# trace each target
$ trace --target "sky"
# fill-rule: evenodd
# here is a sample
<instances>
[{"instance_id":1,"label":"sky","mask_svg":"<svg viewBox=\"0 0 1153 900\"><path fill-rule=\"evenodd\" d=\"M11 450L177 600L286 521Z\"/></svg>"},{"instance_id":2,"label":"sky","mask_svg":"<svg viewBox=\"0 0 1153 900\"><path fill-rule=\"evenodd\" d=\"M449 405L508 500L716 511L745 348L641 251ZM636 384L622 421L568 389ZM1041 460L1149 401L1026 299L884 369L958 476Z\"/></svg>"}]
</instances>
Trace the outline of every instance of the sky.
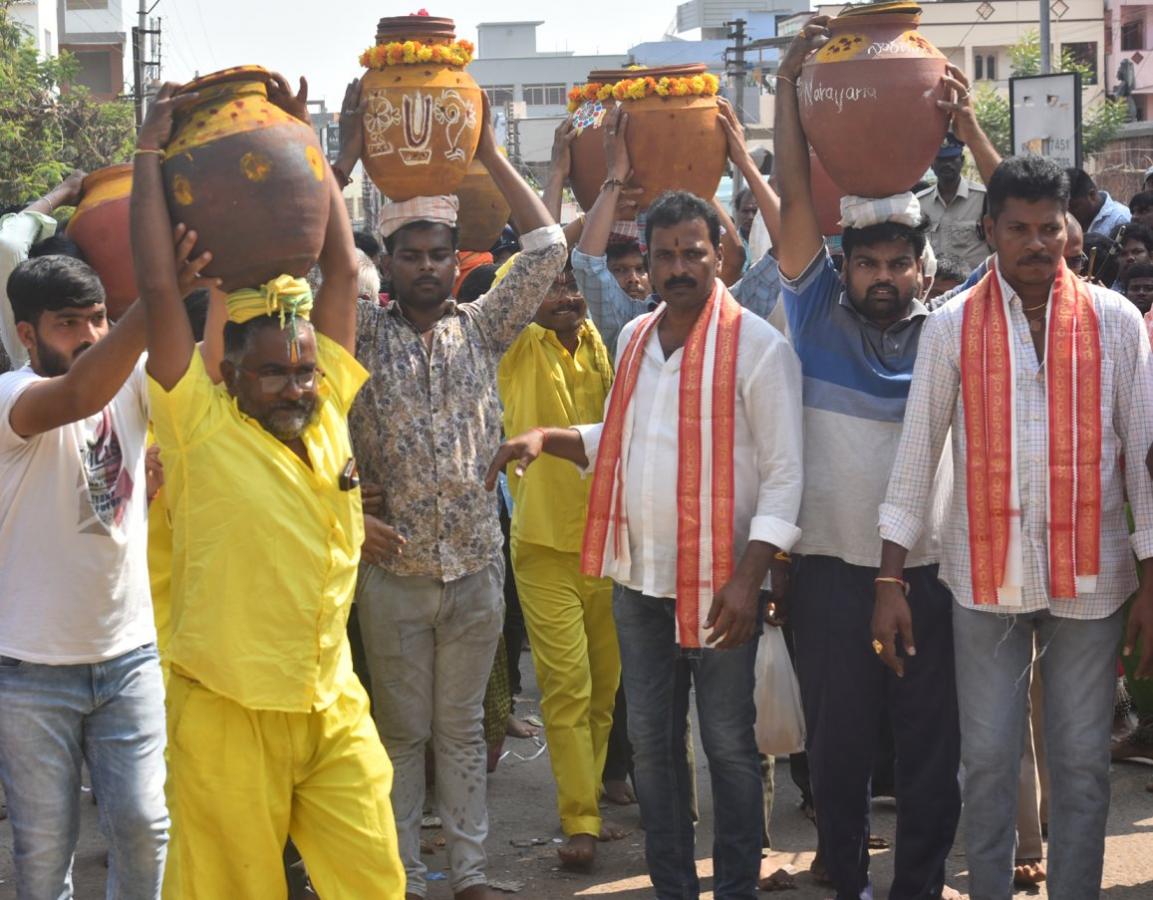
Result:
<instances>
[{"instance_id":1,"label":"sky","mask_svg":"<svg viewBox=\"0 0 1153 900\"><path fill-rule=\"evenodd\" d=\"M164 80L180 81L233 65L258 64L283 73L293 85L301 74L309 79L310 99L325 99L330 109L339 109L346 83L363 72L357 61L359 54L375 42L376 23L381 16L413 14L424 4L430 14L455 18L458 37L476 41L476 23L496 21L544 20L537 32L538 51L572 50L578 53L621 53L640 41L659 40L675 18L677 0L604 0L501 2L486 0L439 2L435 0L280 0L160 0L151 15L163 17L162 59ZM134 0L123 0L127 8L136 8Z\"/></svg>"}]
</instances>

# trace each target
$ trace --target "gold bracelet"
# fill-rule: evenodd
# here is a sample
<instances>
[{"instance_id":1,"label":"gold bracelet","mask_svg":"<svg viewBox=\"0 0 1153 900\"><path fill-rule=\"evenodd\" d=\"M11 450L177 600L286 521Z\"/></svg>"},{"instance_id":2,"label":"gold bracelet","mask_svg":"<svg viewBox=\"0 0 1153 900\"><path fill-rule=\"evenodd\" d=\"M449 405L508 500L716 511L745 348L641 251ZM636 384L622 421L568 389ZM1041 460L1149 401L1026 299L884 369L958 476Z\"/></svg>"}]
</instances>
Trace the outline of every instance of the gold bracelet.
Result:
<instances>
[{"instance_id":1,"label":"gold bracelet","mask_svg":"<svg viewBox=\"0 0 1153 900\"><path fill-rule=\"evenodd\" d=\"M137 148L134 152L134 156L147 155L156 155L162 158L166 157L166 152L160 149L146 148Z\"/></svg>"},{"instance_id":2,"label":"gold bracelet","mask_svg":"<svg viewBox=\"0 0 1153 900\"><path fill-rule=\"evenodd\" d=\"M787 563L791 561L791 557L789 553L784 551L778 551L774 557L775 560Z\"/></svg>"},{"instance_id":3,"label":"gold bracelet","mask_svg":"<svg viewBox=\"0 0 1153 900\"><path fill-rule=\"evenodd\" d=\"M908 582L900 578L892 577L876 577L874 580L875 584L894 584L900 586L907 597L909 593L909 586Z\"/></svg>"},{"instance_id":4,"label":"gold bracelet","mask_svg":"<svg viewBox=\"0 0 1153 900\"><path fill-rule=\"evenodd\" d=\"M602 184L600 190L602 192L609 188L614 186L623 188L625 181L618 178L607 178Z\"/></svg>"}]
</instances>

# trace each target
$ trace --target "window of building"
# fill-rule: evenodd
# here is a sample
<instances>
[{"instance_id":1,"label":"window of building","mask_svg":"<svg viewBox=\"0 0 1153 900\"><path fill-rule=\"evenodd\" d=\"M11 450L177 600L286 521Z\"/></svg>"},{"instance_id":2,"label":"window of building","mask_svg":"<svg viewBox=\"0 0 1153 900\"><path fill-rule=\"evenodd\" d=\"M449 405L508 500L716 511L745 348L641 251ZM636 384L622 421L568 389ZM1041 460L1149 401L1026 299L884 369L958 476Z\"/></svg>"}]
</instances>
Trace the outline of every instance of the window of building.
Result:
<instances>
[{"instance_id":1,"label":"window of building","mask_svg":"<svg viewBox=\"0 0 1153 900\"><path fill-rule=\"evenodd\" d=\"M998 76L998 63L997 52L995 48L974 48L974 81L996 81Z\"/></svg>"},{"instance_id":2,"label":"window of building","mask_svg":"<svg viewBox=\"0 0 1153 900\"><path fill-rule=\"evenodd\" d=\"M524 100L528 106L563 106L566 102L566 84L524 84Z\"/></svg>"},{"instance_id":3,"label":"window of building","mask_svg":"<svg viewBox=\"0 0 1153 900\"><path fill-rule=\"evenodd\" d=\"M984 79L984 56L976 53L974 56L974 80L979 81Z\"/></svg>"},{"instance_id":4,"label":"window of building","mask_svg":"<svg viewBox=\"0 0 1153 900\"><path fill-rule=\"evenodd\" d=\"M66 0L66 10L103 10L108 8L108 0Z\"/></svg>"},{"instance_id":5,"label":"window of building","mask_svg":"<svg viewBox=\"0 0 1153 900\"><path fill-rule=\"evenodd\" d=\"M986 55L985 68L986 79L992 81L997 80L997 57L992 54Z\"/></svg>"},{"instance_id":6,"label":"window of building","mask_svg":"<svg viewBox=\"0 0 1153 900\"><path fill-rule=\"evenodd\" d=\"M109 52L80 52L74 54L78 69L73 79L76 84L83 85L96 94L111 94L119 88L119 84L114 90L111 78L111 60Z\"/></svg>"},{"instance_id":7,"label":"window of building","mask_svg":"<svg viewBox=\"0 0 1153 900\"><path fill-rule=\"evenodd\" d=\"M1083 85L1096 85L1098 80L1097 65L1097 42L1080 42L1062 44L1062 54L1067 55L1075 62L1088 70L1088 74L1085 76Z\"/></svg>"},{"instance_id":8,"label":"window of building","mask_svg":"<svg viewBox=\"0 0 1153 900\"><path fill-rule=\"evenodd\" d=\"M1131 21L1121 24L1121 51L1127 51L1145 49L1144 25L1144 19L1138 19Z\"/></svg>"},{"instance_id":9,"label":"window of building","mask_svg":"<svg viewBox=\"0 0 1153 900\"><path fill-rule=\"evenodd\" d=\"M491 106L503 106L514 101L514 85L494 85L481 87L487 95Z\"/></svg>"}]
</instances>

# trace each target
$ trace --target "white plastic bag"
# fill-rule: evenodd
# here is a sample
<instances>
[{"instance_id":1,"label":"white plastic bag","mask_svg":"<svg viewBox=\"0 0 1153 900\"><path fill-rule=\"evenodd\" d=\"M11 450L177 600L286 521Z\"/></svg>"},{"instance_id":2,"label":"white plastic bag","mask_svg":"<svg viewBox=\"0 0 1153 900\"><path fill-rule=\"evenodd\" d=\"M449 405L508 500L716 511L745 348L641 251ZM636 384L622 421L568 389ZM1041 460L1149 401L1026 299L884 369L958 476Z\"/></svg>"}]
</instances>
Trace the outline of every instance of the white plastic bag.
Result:
<instances>
[{"instance_id":1,"label":"white plastic bag","mask_svg":"<svg viewBox=\"0 0 1153 900\"><path fill-rule=\"evenodd\" d=\"M779 627L767 626L760 637L756 654L754 698L756 709L756 721L755 730L758 749L762 754L773 756L794 753L804 749L805 728L799 688L782 632Z\"/></svg>"}]
</instances>

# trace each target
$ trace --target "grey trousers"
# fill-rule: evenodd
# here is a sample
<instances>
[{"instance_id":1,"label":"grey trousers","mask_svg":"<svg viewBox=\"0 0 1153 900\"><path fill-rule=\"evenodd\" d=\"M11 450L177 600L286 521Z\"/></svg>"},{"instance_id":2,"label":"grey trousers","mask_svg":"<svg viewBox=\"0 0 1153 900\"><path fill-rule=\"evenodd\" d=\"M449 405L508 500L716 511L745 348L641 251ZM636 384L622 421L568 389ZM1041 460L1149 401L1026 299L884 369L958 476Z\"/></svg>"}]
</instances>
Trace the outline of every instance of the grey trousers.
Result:
<instances>
[{"instance_id":1,"label":"grey trousers","mask_svg":"<svg viewBox=\"0 0 1153 900\"><path fill-rule=\"evenodd\" d=\"M431 578L391 575L376 567L364 567L357 590L357 610L371 678L376 725L394 768L392 799L401 859L406 869L408 893L425 896L427 869L420 855L420 828L425 798L425 747L431 740L435 759L437 811L446 834L453 892L486 882L484 844L488 830L486 795L486 749L483 727L483 701L504 619L504 560L498 559L480 571L448 583Z\"/></svg>"}]
</instances>

